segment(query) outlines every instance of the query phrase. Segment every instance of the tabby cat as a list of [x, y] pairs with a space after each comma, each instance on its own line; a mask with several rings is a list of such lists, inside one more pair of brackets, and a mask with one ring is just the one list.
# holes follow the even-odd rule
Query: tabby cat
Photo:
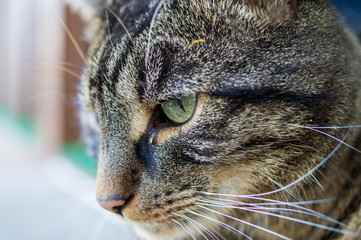
[[132, 223], [140, 239], [298, 239], [361, 239], [361, 163], [360, 104], [361, 52], [356, 39], [342, 23], [331, 3], [325, 0], [105, 0], [92, 3], [94, 14], [88, 29], [90, 44], [80, 91], [85, 139], [98, 161], [96, 188], [98, 204]]

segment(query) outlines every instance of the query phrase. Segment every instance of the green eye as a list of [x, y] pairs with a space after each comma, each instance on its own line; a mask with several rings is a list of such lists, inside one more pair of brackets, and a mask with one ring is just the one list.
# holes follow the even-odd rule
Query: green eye
[[192, 94], [192, 95], [183, 96], [179, 98], [175, 99], [171, 99], [162, 103], [161, 107], [165, 115], [172, 121], [179, 124], [184, 123], [191, 118], [196, 105], [196, 94]]

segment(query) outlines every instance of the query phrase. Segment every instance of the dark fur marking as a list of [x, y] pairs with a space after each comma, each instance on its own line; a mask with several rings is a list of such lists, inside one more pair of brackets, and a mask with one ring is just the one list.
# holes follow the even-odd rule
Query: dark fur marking
[[233, 106], [228, 109], [229, 114], [247, 104], [260, 104], [267, 101], [282, 101], [301, 110], [312, 113], [314, 122], [317, 122], [321, 125], [328, 125], [327, 121], [330, 108], [336, 108], [338, 104], [341, 104], [338, 97], [340, 97], [342, 93], [341, 92], [326, 90], [317, 94], [308, 94], [301, 92], [271, 88], [264, 88], [260, 89], [230, 89], [226, 91], [216, 91], [212, 93], [214, 96], [227, 98], [231, 101]]
[[188, 184], [186, 185], [184, 185], [180, 188], [179, 189], [180, 192], [182, 192], [190, 188], [190, 185]]
[[243, 104], [250, 103], [261, 103], [270, 100], [281, 100], [294, 103], [313, 104], [319, 104], [329, 100], [330, 99], [335, 97], [335, 92], [327, 91], [322, 92], [317, 94], [308, 94], [300, 92], [292, 91], [286, 89], [266, 88], [260, 88], [240, 89], [234, 88], [236, 89], [232, 89], [221, 91], [213, 91], [211, 94], [215, 96], [228, 98], [229, 99], [240, 100]]
[[153, 199], [155, 199], [155, 200], [160, 198], [162, 196], [160, 195], [155, 195], [154, 194]]
[[165, 195], [165, 196], [169, 196], [175, 192], [172, 190], [170, 190], [166, 192]]
[[149, 172], [153, 172], [155, 169], [153, 157], [153, 146], [149, 143], [147, 134], [146, 134], [141, 137], [141, 138], [138, 145], [138, 151], [137, 151], [139, 158], [141, 162]]

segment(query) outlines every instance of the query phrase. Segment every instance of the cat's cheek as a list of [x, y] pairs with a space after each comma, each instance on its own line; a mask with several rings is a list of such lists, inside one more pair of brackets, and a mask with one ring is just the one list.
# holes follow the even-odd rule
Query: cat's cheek
[[167, 128], [159, 130], [158, 134], [157, 134], [155, 139], [156, 143], [160, 145], [163, 144], [169, 139], [179, 133], [180, 129], [180, 127], [170, 127], [172, 128]]
[[138, 223], [143, 223], [152, 222], [153, 218], [152, 218], [151, 214], [144, 214], [145, 210], [147, 207], [144, 202], [140, 199], [139, 194], [135, 195], [131, 202], [129, 202], [125, 208], [124, 208], [122, 213], [126, 220], [127, 220]]
[[130, 133], [135, 142], [139, 142], [139, 141], [142, 136], [146, 131], [148, 125], [152, 115], [156, 107], [156, 105], [149, 105], [151, 106], [146, 105], [148, 106], [143, 106], [138, 108], [134, 114], [133, 116], [132, 123], [133, 124]]

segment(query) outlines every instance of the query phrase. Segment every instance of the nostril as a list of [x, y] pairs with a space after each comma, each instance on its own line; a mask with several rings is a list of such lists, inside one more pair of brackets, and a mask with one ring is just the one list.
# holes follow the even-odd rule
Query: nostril
[[105, 209], [112, 212], [116, 213], [120, 213], [121, 211], [122, 206], [124, 205], [126, 201], [124, 200], [98, 200], [99, 205]]

